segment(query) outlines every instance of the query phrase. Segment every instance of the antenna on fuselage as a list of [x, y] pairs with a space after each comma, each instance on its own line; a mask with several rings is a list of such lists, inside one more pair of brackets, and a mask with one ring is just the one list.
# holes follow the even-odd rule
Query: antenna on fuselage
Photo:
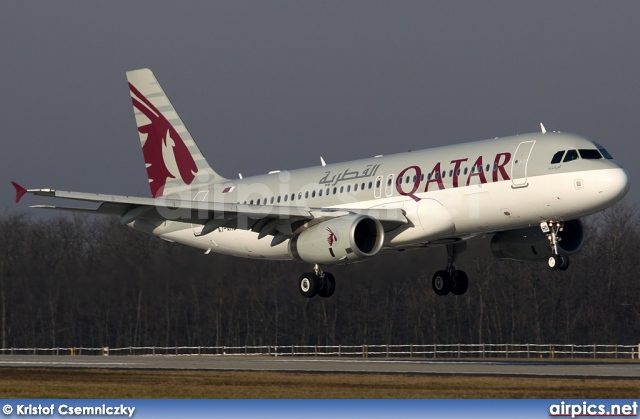
[[545, 127], [541, 121], [540, 126], [542, 134], [546, 134], [546, 132], [547, 132]]
[[326, 165], [326, 163], [322, 156], [320, 158], [321, 164], [324, 168]]

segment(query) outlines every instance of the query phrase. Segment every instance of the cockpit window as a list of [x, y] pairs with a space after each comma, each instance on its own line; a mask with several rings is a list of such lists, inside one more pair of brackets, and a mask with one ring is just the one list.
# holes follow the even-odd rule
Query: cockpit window
[[579, 149], [579, 153], [581, 158], [584, 159], [600, 159], [603, 157], [602, 156], [598, 150], [594, 149]]
[[603, 155], [605, 159], [613, 159], [613, 158], [604, 148], [600, 148], [599, 150], [602, 155]]
[[564, 158], [563, 162], [567, 162], [575, 160], [579, 158], [578, 152], [575, 150], [568, 150]]
[[564, 150], [560, 151], [557, 151], [559, 152], [555, 153], [551, 161], [551, 164], [556, 164], [560, 163], [565, 152]]

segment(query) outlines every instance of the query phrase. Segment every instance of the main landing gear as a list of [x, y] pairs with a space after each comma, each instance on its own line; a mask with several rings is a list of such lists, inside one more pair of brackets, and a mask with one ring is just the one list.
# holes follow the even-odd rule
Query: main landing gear
[[552, 271], [559, 270], [566, 270], [569, 266], [569, 260], [568, 256], [559, 254], [559, 250], [558, 243], [562, 240], [559, 236], [559, 233], [563, 231], [564, 226], [564, 222], [557, 222], [550, 221], [546, 222], [542, 222], [540, 226], [542, 230], [546, 234], [550, 244], [552, 252], [552, 254], [548, 259], [548, 266]]
[[447, 250], [448, 258], [446, 270], [437, 271], [432, 278], [432, 285], [434, 292], [438, 295], [443, 296], [451, 293], [455, 295], [462, 295], [468, 290], [468, 276], [464, 271], [455, 269], [454, 264], [456, 258], [458, 254], [466, 250], [466, 242], [462, 242], [462, 243], [450, 244], [446, 246]]
[[329, 298], [335, 293], [335, 278], [331, 273], [325, 272], [316, 264], [314, 267], [314, 272], [308, 272], [301, 275], [299, 282], [299, 290], [302, 296], [307, 298], [311, 298], [317, 295], [324, 298]]

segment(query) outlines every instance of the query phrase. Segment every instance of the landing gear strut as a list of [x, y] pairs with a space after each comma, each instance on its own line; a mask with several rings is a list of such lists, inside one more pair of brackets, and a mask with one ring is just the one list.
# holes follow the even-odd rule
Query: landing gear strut
[[432, 285], [434, 292], [438, 295], [443, 296], [451, 293], [455, 295], [462, 295], [468, 290], [468, 276], [463, 270], [456, 270], [454, 266], [455, 260], [458, 254], [466, 250], [466, 242], [459, 243], [446, 245], [448, 257], [446, 270], [437, 271], [432, 278]]
[[302, 296], [306, 298], [311, 298], [317, 295], [324, 298], [329, 298], [335, 293], [335, 278], [330, 272], [325, 272], [316, 264], [314, 267], [314, 272], [308, 272], [301, 275], [299, 282], [299, 290]]
[[550, 244], [552, 254], [548, 259], [548, 266], [552, 271], [559, 270], [566, 270], [569, 266], [569, 260], [568, 256], [559, 254], [559, 249], [558, 244], [562, 239], [558, 236], [563, 230], [564, 226], [564, 222], [558, 221], [560, 222], [547, 221], [549, 222], [542, 222], [540, 226], [542, 230], [546, 234]]

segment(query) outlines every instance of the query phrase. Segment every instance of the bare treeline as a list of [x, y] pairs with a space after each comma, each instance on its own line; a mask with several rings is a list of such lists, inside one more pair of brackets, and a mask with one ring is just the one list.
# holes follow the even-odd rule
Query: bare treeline
[[415, 250], [378, 256], [367, 262], [330, 269], [337, 279], [337, 293], [330, 299], [300, 297], [297, 290], [298, 277], [312, 266], [293, 262], [274, 262], [234, 258], [203, 252], [132, 231], [112, 218], [68, 217], [33, 219], [25, 213], [8, 213], [0, 217], [0, 314], [2, 347], [191, 346], [405, 344], [456, 343], [517, 343], [634, 344], [640, 342], [640, 242], [638, 217], [631, 206], [619, 205], [596, 217], [586, 219], [587, 241], [566, 272], [550, 272], [545, 265], [499, 260], [489, 255], [487, 239], [477, 241], [460, 259], [456, 267], [466, 270], [470, 278], [469, 291], [463, 296], [437, 297], [431, 289], [431, 275], [446, 265], [446, 254], [443, 248]]

